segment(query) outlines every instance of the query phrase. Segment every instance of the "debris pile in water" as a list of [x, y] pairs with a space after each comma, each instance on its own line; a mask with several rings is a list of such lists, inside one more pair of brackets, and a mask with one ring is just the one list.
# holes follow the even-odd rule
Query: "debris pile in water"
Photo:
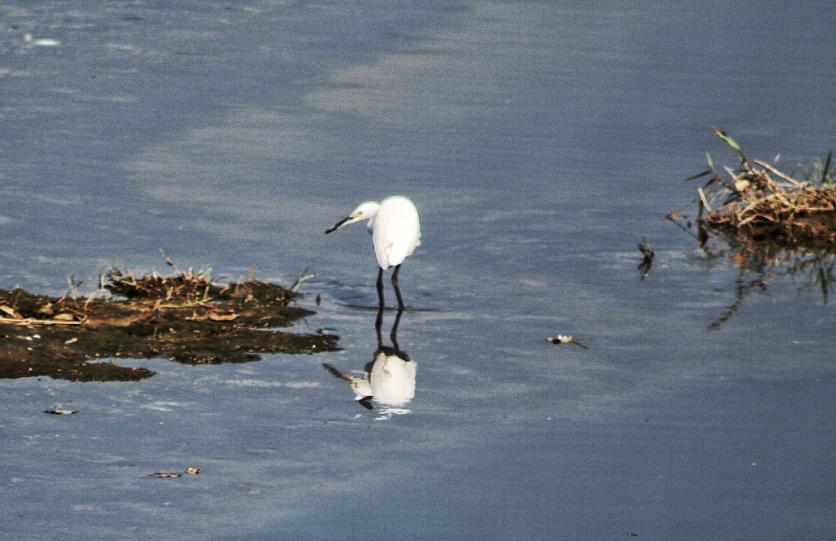
[[104, 358], [142, 358], [163, 357], [179, 362], [193, 364], [254, 361], [260, 358], [259, 353], [311, 353], [336, 350], [337, 336], [317, 334], [291, 334], [275, 330], [314, 313], [289, 304], [298, 294], [278, 285], [255, 280], [252, 275], [245, 281], [222, 286], [212, 283], [208, 272], [181, 271], [164, 255], [177, 274], [165, 278], [154, 272], [138, 278], [118, 268], [111, 268], [103, 275], [100, 292], [87, 297], [53, 297], [31, 293], [21, 289], [0, 291], [0, 377], [8, 378], [46, 375], [58, 378], [83, 381], [140, 380], [154, 375], [149, 369], [117, 366]]
[[708, 169], [693, 176], [688, 180], [709, 177], [708, 181], [697, 189], [699, 195], [687, 205], [669, 214], [668, 218], [677, 222], [682, 216], [680, 212], [695, 202], [698, 206], [697, 222], [702, 226], [720, 230], [725, 234], [755, 240], [772, 240], [785, 244], [815, 244], [836, 245], [836, 178], [831, 171], [832, 151], [823, 163], [818, 162], [799, 179], [781, 171], [775, 165], [764, 161], [748, 159], [737, 142], [721, 130], [715, 129], [714, 133], [728, 144], [738, 156], [740, 165], [737, 169], [725, 168], [726, 177], [719, 175], [707, 153]]
[[[698, 197], [668, 215], [669, 219], [697, 238], [701, 249], [710, 259], [727, 258], [731, 267], [737, 269], [734, 291], [734, 302], [708, 325], [708, 330], [718, 330], [737, 313], [740, 306], [753, 293], [766, 292], [769, 285], [779, 280], [788, 279], [797, 284], [799, 293], [819, 291], [824, 305], [829, 302], [836, 279], [836, 178], [831, 169], [832, 153], [796, 178], [780, 170], [772, 163], [747, 158], [736, 141], [723, 131], [715, 129], [714, 133], [738, 155], [740, 165], [738, 169], [724, 168], [727, 175], [721, 176], [707, 153], [708, 169], [688, 179], [708, 177], [708, 181], [697, 189]], [[684, 211], [693, 205], [697, 206], [696, 219], [692, 220]], [[697, 228], [691, 231], [695, 221]]]

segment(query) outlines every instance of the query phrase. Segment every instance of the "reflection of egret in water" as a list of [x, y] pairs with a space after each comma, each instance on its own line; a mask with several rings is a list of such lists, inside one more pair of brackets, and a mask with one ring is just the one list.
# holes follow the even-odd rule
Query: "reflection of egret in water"
[[390, 335], [391, 346], [383, 345], [382, 335], [383, 309], [381, 305], [377, 314], [375, 325], [377, 340], [377, 348], [371, 361], [365, 365], [363, 376], [357, 376], [339, 370], [327, 363], [322, 365], [333, 375], [348, 382], [354, 391], [356, 400], [364, 407], [370, 410], [374, 409], [372, 401], [380, 405], [381, 419], [387, 419], [396, 414], [411, 413], [405, 406], [414, 398], [417, 364], [409, 358], [407, 353], [401, 350], [397, 338], [397, 332], [403, 310], [397, 311]]

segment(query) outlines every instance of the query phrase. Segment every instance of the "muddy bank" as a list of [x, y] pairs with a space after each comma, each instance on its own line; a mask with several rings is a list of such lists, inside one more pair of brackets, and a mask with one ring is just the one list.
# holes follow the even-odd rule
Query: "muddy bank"
[[102, 279], [102, 288], [94, 295], [83, 297], [50, 297], [17, 289], [0, 291], [0, 378], [46, 376], [77, 381], [140, 380], [154, 375], [150, 369], [120, 367], [107, 359], [160, 357], [187, 364], [258, 361], [263, 353], [312, 353], [337, 350], [337, 337], [314, 334], [292, 334], [276, 330], [314, 313], [290, 304], [297, 294], [278, 285], [255, 280], [252, 276], [246, 281], [222, 286], [212, 283], [208, 277], [190, 270], [167, 278], [153, 273], [137, 278], [118, 269], [110, 269]]

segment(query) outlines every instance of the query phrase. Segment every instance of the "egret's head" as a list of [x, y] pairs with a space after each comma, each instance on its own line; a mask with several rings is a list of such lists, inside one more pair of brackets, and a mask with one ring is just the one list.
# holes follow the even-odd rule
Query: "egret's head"
[[355, 208], [349, 216], [353, 222], [358, 221], [373, 219], [377, 213], [380, 206], [379, 202], [369, 201], [361, 204]]
[[330, 233], [352, 223], [364, 220], [372, 220], [375, 216], [380, 206], [379, 202], [369, 201], [361, 204], [352, 211], [350, 215], [338, 222], [332, 227], [325, 231], [326, 234]]

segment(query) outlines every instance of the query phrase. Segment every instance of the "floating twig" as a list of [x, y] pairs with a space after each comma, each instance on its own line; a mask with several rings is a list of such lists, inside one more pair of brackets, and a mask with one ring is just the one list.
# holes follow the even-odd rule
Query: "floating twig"
[[72, 320], [50, 319], [26, 318], [21, 319], [0, 317], [0, 324], [22, 326], [36, 326], [41, 325], [45, 326], [60, 325], [82, 325], [83, 321]]
[[586, 339], [579, 337], [574, 337], [570, 335], [556, 335], [556, 336], [547, 338], [546, 341], [550, 342], [550, 343], [559, 345], [562, 344], [573, 344], [584, 349], [588, 349], [588, 347], [582, 342]]
[[288, 289], [291, 293], [297, 293], [302, 284], [306, 281], [317, 277], [319, 274], [309, 273], [307, 268], [297, 277], [297, 278], [294, 282]]
[[642, 262], [639, 264], [638, 269], [640, 272], [640, 279], [643, 280], [651, 269], [655, 253], [649, 240], [644, 237], [643, 236], [638, 246], [643, 258]]

